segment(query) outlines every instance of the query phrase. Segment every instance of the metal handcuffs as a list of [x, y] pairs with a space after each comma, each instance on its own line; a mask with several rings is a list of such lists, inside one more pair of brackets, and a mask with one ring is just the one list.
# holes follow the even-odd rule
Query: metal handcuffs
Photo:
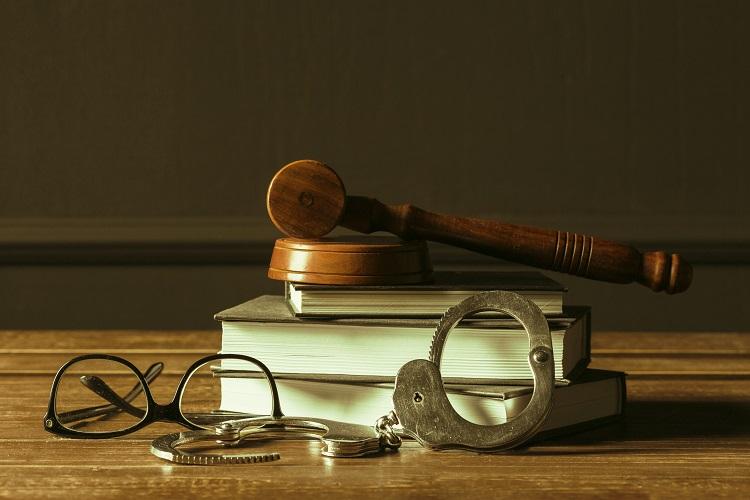
[[[493, 291], [474, 295], [447, 310], [440, 320], [433, 337], [428, 360], [418, 359], [407, 362], [397, 374], [393, 396], [394, 410], [379, 419], [373, 427], [315, 418], [284, 416], [279, 409], [276, 415], [228, 420], [209, 429], [169, 434], [153, 441], [151, 451], [161, 458], [179, 463], [197, 464], [246, 463], [266, 462], [280, 459], [279, 453], [246, 453], [230, 455], [193, 453], [179, 449], [182, 445], [204, 441], [213, 441], [222, 446], [248, 445], [253, 439], [317, 439], [322, 442], [322, 455], [333, 457], [358, 457], [377, 453], [386, 448], [397, 449], [401, 443], [400, 434], [410, 436], [429, 449], [460, 449], [478, 452], [496, 452], [519, 446], [533, 436], [544, 423], [552, 408], [552, 395], [554, 387], [554, 357], [548, 324], [541, 310], [531, 301], [513, 292]], [[440, 372], [440, 365], [447, 335], [463, 318], [482, 311], [497, 311], [507, 313], [521, 323], [529, 338], [528, 362], [533, 375], [534, 387], [530, 401], [523, 411], [510, 421], [496, 425], [480, 425], [468, 421], [456, 412], [447, 397]]]

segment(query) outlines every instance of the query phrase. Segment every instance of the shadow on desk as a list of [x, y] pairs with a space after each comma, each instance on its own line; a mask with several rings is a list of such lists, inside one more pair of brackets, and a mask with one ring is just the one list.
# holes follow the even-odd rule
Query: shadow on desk
[[[662, 401], [637, 401], [628, 403], [623, 418], [613, 423], [572, 435], [542, 441], [531, 447], [523, 450], [523, 454], [538, 455], [550, 455], [620, 453], [627, 452], [648, 453], [649, 448], [648, 442], [675, 440], [675, 446], [679, 446], [679, 441], [683, 440], [687, 446], [694, 448], [716, 446], [734, 438], [747, 438], [750, 434], [750, 402]], [[583, 444], [587, 448], [579, 448]]]
[[635, 401], [626, 405], [624, 418], [617, 426], [624, 439], [637, 440], [680, 438], [725, 438], [750, 436], [750, 401], [719, 401], [715, 402], [699, 401], [695, 402], [683, 401]]

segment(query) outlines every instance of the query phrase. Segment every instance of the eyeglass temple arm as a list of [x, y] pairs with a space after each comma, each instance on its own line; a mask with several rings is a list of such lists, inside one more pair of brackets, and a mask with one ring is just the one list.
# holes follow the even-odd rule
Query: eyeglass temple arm
[[[111, 404], [89, 407], [57, 414], [58, 421], [63, 424], [83, 420], [94, 417], [99, 416], [106, 418], [115, 414], [120, 411], [126, 411], [140, 418], [143, 416], [143, 410], [132, 407], [129, 403], [134, 399], [143, 391], [143, 386], [139, 381], [124, 397], [120, 397], [106, 384], [99, 377], [84, 375], [80, 380], [83, 385], [111, 403]], [[143, 374], [147, 384], [151, 384], [163, 371], [164, 365], [161, 361], [151, 365]], [[127, 406], [137, 411], [137, 415], [127, 410]], [[105, 387], [104, 393], [98, 392], [97, 388]]]
[[103, 381], [100, 377], [95, 375], [91, 376], [82, 376], [81, 381], [85, 386], [98, 395], [109, 402], [120, 410], [128, 413], [138, 418], [142, 418], [145, 414], [145, 410], [140, 409], [133, 406], [126, 400], [121, 397]]

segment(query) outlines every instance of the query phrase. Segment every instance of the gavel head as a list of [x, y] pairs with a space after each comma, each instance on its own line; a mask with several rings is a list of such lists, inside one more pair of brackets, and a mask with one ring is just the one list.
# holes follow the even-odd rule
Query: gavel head
[[272, 179], [267, 194], [267, 210], [273, 224], [282, 232], [292, 237], [310, 239], [319, 238], [327, 234], [337, 226], [343, 217], [346, 204], [346, 193], [343, 183], [335, 171], [323, 163], [312, 160], [299, 160], [284, 166]]

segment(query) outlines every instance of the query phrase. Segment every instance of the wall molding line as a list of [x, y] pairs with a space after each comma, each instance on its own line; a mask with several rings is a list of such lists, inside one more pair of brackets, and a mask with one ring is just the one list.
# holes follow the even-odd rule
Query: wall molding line
[[[267, 264], [274, 240], [280, 235], [266, 217], [103, 218], [0, 218], [0, 265], [21, 265], [194, 264]], [[518, 215], [501, 217], [506, 221], [558, 228], [624, 241], [643, 249], [660, 249], [682, 253], [691, 263], [710, 265], [750, 265], [750, 237], [744, 217], [724, 218], [720, 227], [716, 225], [717, 216], [705, 217], [568, 216], [562, 217]], [[442, 245], [432, 245], [433, 261], [462, 265], [485, 264], [497, 261], [490, 258]]]

